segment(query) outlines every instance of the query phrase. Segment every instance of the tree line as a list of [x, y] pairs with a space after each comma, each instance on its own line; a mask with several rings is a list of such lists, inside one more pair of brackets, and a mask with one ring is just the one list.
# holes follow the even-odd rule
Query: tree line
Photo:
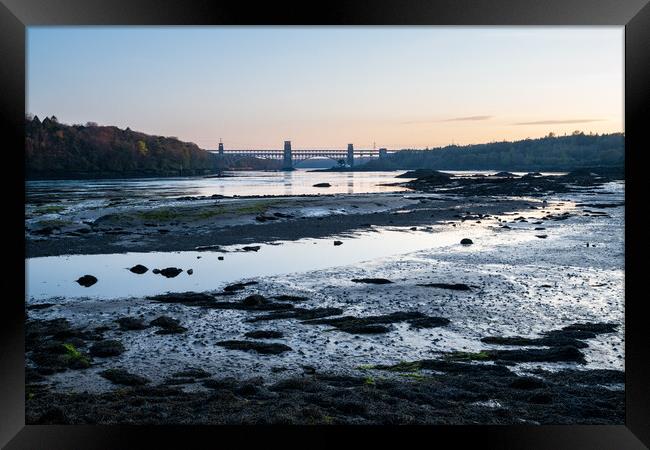
[[384, 159], [371, 161], [358, 168], [366, 170], [418, 169], [457, 170], [496, 170], [519, 171], [563, 171], [586, 167], [622, 167], [624, 163], [624, 137], [623, 133], [605, 134], [585, 134], [576, 130], [571, 136], [556, 136], [551, 133], [546, 137], [535, 139], [527, 139], [511, 142], [506, 141], [464, 146], [452, 145], [440, 148], [422, 150], [414, 149], [406, 149], [390, 154]]
[[85, 125], [64, 125], [53, 116], [41, 121], [36, 117], [26, 119], [26, 131], [25, 148], [27, 178], [87, 177], [140, 176], [190, 175], [212, 172], [215, 161], [210, 153], [201, 149], [194, 143], [183, 142], [174, 137], [154, 136], [113, 126], [100, 126], [90, 122]]

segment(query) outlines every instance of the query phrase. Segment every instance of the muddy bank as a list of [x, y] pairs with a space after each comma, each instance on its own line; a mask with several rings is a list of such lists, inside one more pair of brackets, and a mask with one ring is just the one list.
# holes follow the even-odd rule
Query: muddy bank
[[[310, 197], [284, 199], [280, 198], [251, 205], [249, 200], [230, 202], [226, 213], [220, 206], [201, 204], [142, 211], [128, 211], [103, 215], [94, 221], [80, 226], [75, 224], [53, 225], [28, 230], [26, 244], [26, 257], [53, 256], [67, 254], [96, 254], [135, 251], [181, 251], [252, 242], [262, 243], [280, 240], [290, 241], [305, 238], [317, 238], [368, 229], [374, 226], [428, 226], [441, 222], [456, 220], [468, 214], [474, 216], [496, 215], [529, 208], [539, 202], [516, 199], [481, 199], [460, 202], [453, 198], [433, 198], [387, 194], [370, 194], [362, 196], [330, 196], [326, 198]], [[320, 214], [311, 216], [300, 215], [311, 209]]]

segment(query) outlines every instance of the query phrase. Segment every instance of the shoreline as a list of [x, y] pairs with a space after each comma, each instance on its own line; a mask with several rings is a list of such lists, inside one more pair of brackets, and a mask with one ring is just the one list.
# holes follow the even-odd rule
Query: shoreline
[[[28, 236], [26, 247], [26, 258], [75, 254], [91, 254], [166, 251], [188, 251], [204, 246], [221, 246], [253, 243], [266, 243], [280, 240], [291, 241], [307, 238], [319, 238], [369, 229], [373, 226], [429, 226], [457, 219], [461, 216], [476, 214], [498, 215], [535, 206], [536, 202], [516, 199], [495, 199], [488, 201], [460, 202], [454, 199], [428, 199], [416, 196], [414, 200], [405, 200], [402, 194], [365, 194], [363, 204], [343, 204], [347, 200], [360, 197], [334, 193], [330, 196], [258, 197], [266, 200], [277, 201], [283, 207], [269, 207], [262, 213], [243, 213], [214, 224], [201, 220], [191, 221], [179, 220], [157, 221], [145, 219], [131, 222], [121, 221], [119, 217], [107, 216], [99, 219], [99, 226], [83, 227], [76, 226], [71, 230], [58, 235], [49, 235], [38, 240]], [[212, 205], [183, 206], [183, 214], [202, 215], [213, 209]], [[327, 213], [317, 217], [296, 217], [300, 210], [309, 207], [323, 209]], [[331, 209], [338, 210], [345, 206], [349, 207], [345, 214], [331, 213]], [[274, 217], [273, 212], [294, 217]], [[247, 201], [256, 197], [234, 199]], [[79, 229], [86, 231], [81, 235]]]
[[[622, 207], [594, 191], [542, 195], [535, 198], [449, 196], [417, 192], [398, 194], [286, 198], [262, 212], [218, 216], [231, 225], [215, 229], [203, 222], [164, 225], [171, 229], [140, 246], [145, 249], [194, 250], [196, 246], [271, 242], [280, 237], [331, 236], [372, 227], [424, 227], [434, 224], [477, 241], [467, 249], [458, 244], [380, 259], [367, 264], [244, 280], [218, 291], [97, 300], [54, 298], [27, 307], [27, 423], [205, 423], [382, 424], [405, 423], [450, 424], [619, 424], [624, 422], [624, 374], [620, 365], [624, 344], [622, 308], [622, 266], [618, 261], [619, 243], [607, 237], [620, 232]], [[128, 234], [107, 234], [100, 230], [92, 238], [52, 237], [40, 244], [40, 252], [93, 246], [100, 254], [129, 248]], [[296, 215], [312, 206], [326, 211], [325, 217], [288, 217], [259, 221], [256, 217], [269, 217], [276, 211]], [[127, 232], [138, 231], [138, 223], [126, 226], [119, 214], [111, 218]], [[191, 216], [215, 205], [196, 204], [187, 207]], [[227, 199], [238, 207], [254, 199]], [[489, 231], [479, 239], [472, 226]], [[333, 204], [347, 212], [332, 215]], [[196, 235], [180, 242], [183, 232]], [[535, 227], [545, 228], [542, 240]]]

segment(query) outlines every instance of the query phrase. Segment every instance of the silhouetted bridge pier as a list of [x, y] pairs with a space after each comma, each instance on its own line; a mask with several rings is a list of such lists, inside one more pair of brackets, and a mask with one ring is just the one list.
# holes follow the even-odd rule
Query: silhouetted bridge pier
[[384, 158], [388, 153], [388, 149], [382, 148], [377, 150], [373, 149], [355, 149], [353, 144], [348, 144], [346, 149], [292, 149], [291, 145], [291, 141], [284, 141], [284, 149], [225, 149], [221, 142], [218, 149], [210, 152], [220, 155], [230, 155], [247, 156], [266, 159], [274, 159], [283, 160], [283, 169], [289, 169], [293, 168], [294, 161], [299, 161], [314, 158], [329, 158], [337, 161], [344, 160], [347, 166], [353, 167], [355, 157], [373, 157]]

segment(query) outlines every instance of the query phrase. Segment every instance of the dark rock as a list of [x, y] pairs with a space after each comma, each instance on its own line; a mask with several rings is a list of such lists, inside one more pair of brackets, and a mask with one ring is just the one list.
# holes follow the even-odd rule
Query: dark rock
[[244, 334], [247, 337], [257, 339], [271, 339], [282, 338], [283, 334], [279, 331], [265, 330], [258, 330], [254, 331], [251, 331]]
[[516, 336], [510, 337], [503, 337], [497, 336], [485, 337], [481, 339], [482, 342], [490, 344], [517, 346], [548, 346], [552, 347], [565, 346], [569, 345], [578, 348], [585, 348], [589, 346], [587, 344], [572, 337], [560, 335], [554, 335], [541, 338], [528, 338]]
[[223, 256], [218, 256], [217, 259], [221, 261], [225, 259], [224, 258]]
[[562, 328], [562, 330], [567, 331], [579, 331], [590, 332], [598, 334], [606, 333], [615, 332], [619, 325], [612, 323], [577, 323]]
[[192, 275], [193, 273], [193, 269], [189, 269], [186, 271], [188, 275]]
[[553, 397], [547, 393], [536, 393], [531, 395], [528, 399], [529, 403], [540, 404], [551, 404], [553, 401]]
[[161, 273], [160, 269], [154, 268], [152, 271], [152, 273], [156, 274], [160, 274]]
[[199, 246], [195, 247], [196, 252], [197, 251], [216, 250], [220, 248], [220, 246], [218, 245], [207, 245], [205, 246]]
[[353, 279], [350, 281], [358, 283], [377, 284], [388, 284], [393, 283], [393, 282], [387, 279], [379, 278], [363, 278], [359, 279]]
[[281, 213], [279, 212], [274, 212], [273, 215], [280, 218], [293, 218], [294, 216], [295, 215]]
[[343, 242], [341, 241], [336, 240], [335, 242], [334, 240], [334, 246], [339, 246], [343, 244]]
[[345, 316], [337, 318], [328, 318], [308, 320], [302, 323], [313, 325], [323, 324], [332, 326], [343, 332], [354, 334], [366, 334], [385, 333], [391, 330], [385, 325], [393, 323], [406, 321], [416, 328], [427, 328], [449, 324], [449, 319], [434, 317], [430, 317], [418, 312], [396, 312], [390, 314], [379, 316], [371, 316], [361, 317]]
[[134, 266], [129, 269], [132, 273], [141, 274], [143, 274], [147, 272], [148, 270], [148, 268], [140, 264]]
[[123, 317], [116, 320], [119, 325], [121, 330], [141, 330], [147, 328], [147, 326], [142, 318], [132, 317]]
[[531, 377], [518, 377], [510, 383], [510, 387], [515, 389], [530, 390], [535, 389], [539, 389], [547, 387], [547, 383], [537, 378]]
[[199, 368], [189, 368], [182, 371], [172, 374], [172, 377], [179, 378], [192, 378], [190, 379], [199, 378], [206, 378], [210, 376], [210, 374], [204, 370]]
[[444, 326], [450, 323], [450, 320], [445, 318], [439, 317], [424, 317], [426, 318], [413, 319], [408, 321], [411, 327], [416, 329], [429, 328]]
[[263, 354], [280, 354], [284, 352], [293, 350], [288, 346], [283, 344], [252, 341], [243, 341], [232, 340], [228, 341], [220, 341], [215, 344], [232, 350], [253, 351]]
[[537, 239], [538, 238], [544, 239], [548, 237], [548, 235], [536, 235]]
[[246, 320], [250, 322], [273, 320], [291, 319], [308, 320], [332, 316], [342, 314], [343, 310], [339, 308], [334, 308], [330, 307], [328, 308], [315, 308], [311, 309], [301, 308], [295, 308], [285, 311], [278, 311], [267, 315], [259, 316]]
[[184, 292], [182, 293], [171, 293], [148, 297], [149, 300], [164, 303], [177, 303], [189, 306], [210, 306], [215, 303], [215, 299], [213, 296], [206, 293], [188, 292]]
[[29, 305], [25, 308], [28, 310], [39, 310], [49, 308], [56, 305], [53, 303], [41, 303], [39, 304]]
[[96, 343], [90, 347], [90, 355], [98, 357], [105, 357], [118, 356], [126, 350], [120, 341], [114, 340], [104, 340]]
[[257, 282], [253, 281], [249, 282], [243, 283], [237, 283], [230, 285], [227, 286], [222, 290], [226, 292], [231, 292], [243, 290], [247, 287], [246, 286], [259, 284]]
[[281, 303], [276, 303], [270, 302], [265, 299], [261, 301], [256, 297], [248, 299], [246, 303], [242, 302], [216, 302], [210, 305], [209, 308], [220, 309], [244, 310], [253, 311], [276, 311], [289, 310], [293, 308], [293, 304]]
[[297, 302], [305, 300], [309, 300], [308, 299], [307, 297], [300, 296], [286, 295], [282, 294], [284, 295], [273, 296], [273, 298], [278, 300], [281, 301], [293, 301]]
[[463, 238], [460, 242], [463, 245], [469, 245], [473, 244], [473, 241], [471, 239], [467, 238]]
[[454, 290], [467, 291], [471, 290], [469, 286], [465, 284], [458, 283], [454, 284], [440, 283], [428, 283], [424, 284], [418, 284], [418, 286], [429, 287]]
[[443, 181], [448, 181], [452, 176], [452, 175], [442, 172], [437, 171], [432, 169], [415, 169], [417, 170], [408, 171], [402, 174], [396, 176], [395, 178], [421, 178], [430, 180], [439, 179]]
[[85, 275], [76, 280], [77, 283], [85, 287], [89, 287], [95, 284], [98, 280], [97, 278], [91, 275]]
[[181, 326], [179, 320], [172, 318], [168, 316], [161, 316], [150, 322], [150, 325], [162, 328], [162, 330], [157, 331], [156, 334], [172, 334], [187, 332], [187, 328]]
[[116, 384], [126, 385], [131, 386], [137, 386], [146, 384], [150, 382], [150, 380], [142, 376], [132, 374], [125, 370], [121, 369], [108, 369], [100, 372], [100, 376]]
[[[180, 274], [183, 270], [178, 268], [170, 267], [162, 269], [157, 272], [167, 278], [173, 278]], [[156, 273], [155, 270], [154, 273]]]
[[251, 251], [256, 252], [260, 250], [261, 246], [245, 246], [240, 250], [245, 251]]
[[242, 304], [245, 306], [260, 306], [265, 304], [269, 302], [268, 301], [264, 296], [258, 294], [254, 294], [247, 297], [242, 300]]
[[331, 187], [331, 184], [329, 183], [316, 183], [318, 184], [314, 184], [313, 187]]
[[581, 363], [585, 363], [584, 355], [576, 348], [572, 346], [565, 346], [561, 347], [553, 347], [546, 349], [505, 350], [486, 350], [485, 352], [489, 359], [496, 360], [519, 362], [561, 362], [565, 361]]

